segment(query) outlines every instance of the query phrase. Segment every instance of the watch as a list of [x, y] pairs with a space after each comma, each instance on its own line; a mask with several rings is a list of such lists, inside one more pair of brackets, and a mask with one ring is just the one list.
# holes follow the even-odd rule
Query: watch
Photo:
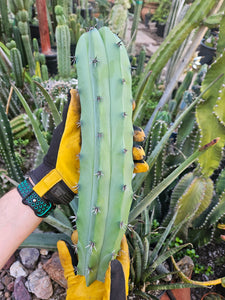
[[29, 206], [34, 212], [36, 216], [43, 218], [48, 216], [51, 212], [56, 206], [52, 203], [42, 198], [33, 190], [33, 186], [29, 179], [26, 179], [18, 185], [17, 189], [22, 198], [22, 203]]

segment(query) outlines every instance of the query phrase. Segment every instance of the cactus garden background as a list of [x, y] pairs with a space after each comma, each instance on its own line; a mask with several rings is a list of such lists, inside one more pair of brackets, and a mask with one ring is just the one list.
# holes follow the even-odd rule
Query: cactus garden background
[[[118, 251], [122, 233], [127, 234], [131, 263], [129, 286], [129, 299], [172, 299], [177, 291], [187, 291], [189, 298], [175, 298], [183, 299], [222, 299], [225, 294], [225, 234], [225, 172], [224, 168], [225, 122], [225, 52], [225, 0], [194, 0], [116, 1], [35, 0], [0, 0], [0, 160], [0, 196], [23, 180], [25, 174], [40, 163], [48, 149], [53, 130], [60, 122], [69, 89], [78, 89], [81, 94], [86, 89], [88, 94], [87, 78], [95, 78], [94, 84], [97, 90], [106, 95], [108, 91], [103, 90], [100, 83], [104, 80], [103, 71], [97, 69], [99, 60], [107, 60], [110, 75], [121, 78], [110, 96], [119, 101], [111, 104], [113, 111], [124, 111], [121, 120], [117, 121], [112, 113], [110, 122], [100, 117], [110, 109], [106, 104], [99, 115], [94, 111], [89, 117], [90, 122], [97, 122], [111, 131], [118, 125], [126, 138], [132, 132], [131, 115], [135, 132], [143, 128], [145, 139], [134, 141], [136, 147], [143, 146], [150, 171], [132, 175], [131, 157], [122, 159], [120, 171], [115, 170], [110, 177], [110, 185], [116, 186], [118, 179], [126, 180], [132, 184], [124, 184], [119, 193], [109, 192], [113, 201], [109, 203], [115, 219], [120, 208], [123, 212], [123, 218], [118, 229], [113, 229], [114, 239], [106, 242]], [[39, 229], [30, 235], [21, 246], [22, 249], [33, 248], [42, 250], [39, 259], [41, 269], [56, 252], [56, 242], [62, 238], [71, 243], [70, 237], [76, 225], [76, 217], [84, 214], [86, 207], [78, 211], [79, 197], [85, 200], [88, 187], [79, 192], [69, 206], [60, 205], [44, 220]], [[0, 299], [17, 299], [15, 279], [10, 273], [10, 262], [0, 273]], [[50, 294], [43, 296], [30, 289], [30, 299], [65, 299], [65, 286], [59, 281]], [[84, 234], [96, 236], [99, 231], [98, 224], [92, 233], [91, 226], [87, 229], [78, 218], [78, 225]], [[104, 278], [105, 267], [99, 254], [99, 264], [95, 262], [97, 278]], [[93, 159], [102, 167], [106, 158], [104, 150], [107, 144], [100, 147], [100, 159], [93, 154]], [[116, 159], [116, 150], [121, 144], [120, 137], [116, 137], [110, 153]], [[140, 42], [140, 36], [149, 36], [156, 41], [157, 47], [150, 48], [148, 39]], [[90, 42], [94, 54], [90, 58], [84, 53]], [[127, 138], [123, 146], [126, 154], [133, 146]], [[91, 260], [90, 249], [83, 245], [85, 255]], [[88, 137], [83, 143], [88, 145], [89, 130], [84, 126], [83, 131]], [[87, 173], [82, 173], [81, 186], [85, 186]], [[15, 260], [21, 260], [20, 249], [14, 255]], [[204, 294], [212, 291], [218, 294], [202, 298]], [[99, 215], [96, 206], [91, 223]], [[100, 172], [92, 184], [97, 187]], [[118, 57], [109, 63], [106, 57]], [[110, 48], [111, 42], [117, 45], [116, 50]], [[82, 259], [78, 268], [85, 269]], [[88, 283], [94, 279], [85, 274]], [[125, 191], [133, 189], [133, 193], [128, 195]], [[100, 103], [102, 98], [96, 94], [96, 98]], [[131, 98], [135, 101], [133, 112]], [[36, 268], [35, 264], [26, 275]], [[119, 199], [120, 204], [112, 206]], [[132, 96], [128, 87], [132, 87]], [[119, 107], [120, 99], [123, 107]]]

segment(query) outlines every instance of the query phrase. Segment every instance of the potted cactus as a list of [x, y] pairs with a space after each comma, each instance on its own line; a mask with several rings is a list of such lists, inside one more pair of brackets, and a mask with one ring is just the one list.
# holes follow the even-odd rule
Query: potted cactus
[[57, 67], [57, 55], [55, 51], [51, 48], [50, 38], [49, 31], [47, 16], [47, 12], [46, 1], [44, 0], [36, 0], [37, 13], [39, 24], [40, 40], [42, 53], [45, 55], [46, 59], [46, 64], [48, 68], [50, 74], [56, 74], [57, 72], [56, 65]]

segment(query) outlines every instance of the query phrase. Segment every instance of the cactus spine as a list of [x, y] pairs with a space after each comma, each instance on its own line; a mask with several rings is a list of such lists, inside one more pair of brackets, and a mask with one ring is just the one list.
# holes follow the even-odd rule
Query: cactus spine
[[68, 25], [66, 25], [65, 20], [65, 18], [63, 14], [63, 10], [61, 6], [58, 5], [55, 7], [55, 11], [57, 16], [57, 20], [58, 24], [56, 28], [56, 33], [57, 53], [57, 58], [58, 70], [60, 77], [64, 78], [68, 78], [70, 75], [71, 68], [70, 55], [70, 33]]
[[82, 147], [80, 157], [79, 205], [77, 220], [77, 225], [79, 237], [78, 246], [78, 254], [79, 258], [78, 273], [86, 276], [86, 284], [90, 285], [94, 280], [104, 281], [105, 273], [112, 258], [116, 256], [120, 248], [120, 243], [127, 226], [128, 216], [132, 198], [132, 189], [131, 184], [133, 168], [132, 151], [133, 138], [132, 115], [132, 104], [130, 63], [124, 46], [117, 36], [112, 33], [108, 28], [104, 27], [99, 30], [93, 29], [87, 33], [83, 34], [79, 40], [76, 51], [78, 79], [78, 86], [80, 94], [81, 108]]

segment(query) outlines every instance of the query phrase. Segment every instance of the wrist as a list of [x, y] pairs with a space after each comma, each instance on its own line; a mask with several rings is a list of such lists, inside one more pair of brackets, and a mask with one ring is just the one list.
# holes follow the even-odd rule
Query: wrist
[[27, 205], [34, 211], [35, 215], [41, 218], [47, 217], [50, 213], [55, 207], [55, 206], [52, 202], [45, 200], [47, 199], [42, 198], [33, 190], [33, 186], [32, 182], [28, 179], [25, 179], [24, 181], [20, 183], [17, 189], [22, 198], [22, 204]]

